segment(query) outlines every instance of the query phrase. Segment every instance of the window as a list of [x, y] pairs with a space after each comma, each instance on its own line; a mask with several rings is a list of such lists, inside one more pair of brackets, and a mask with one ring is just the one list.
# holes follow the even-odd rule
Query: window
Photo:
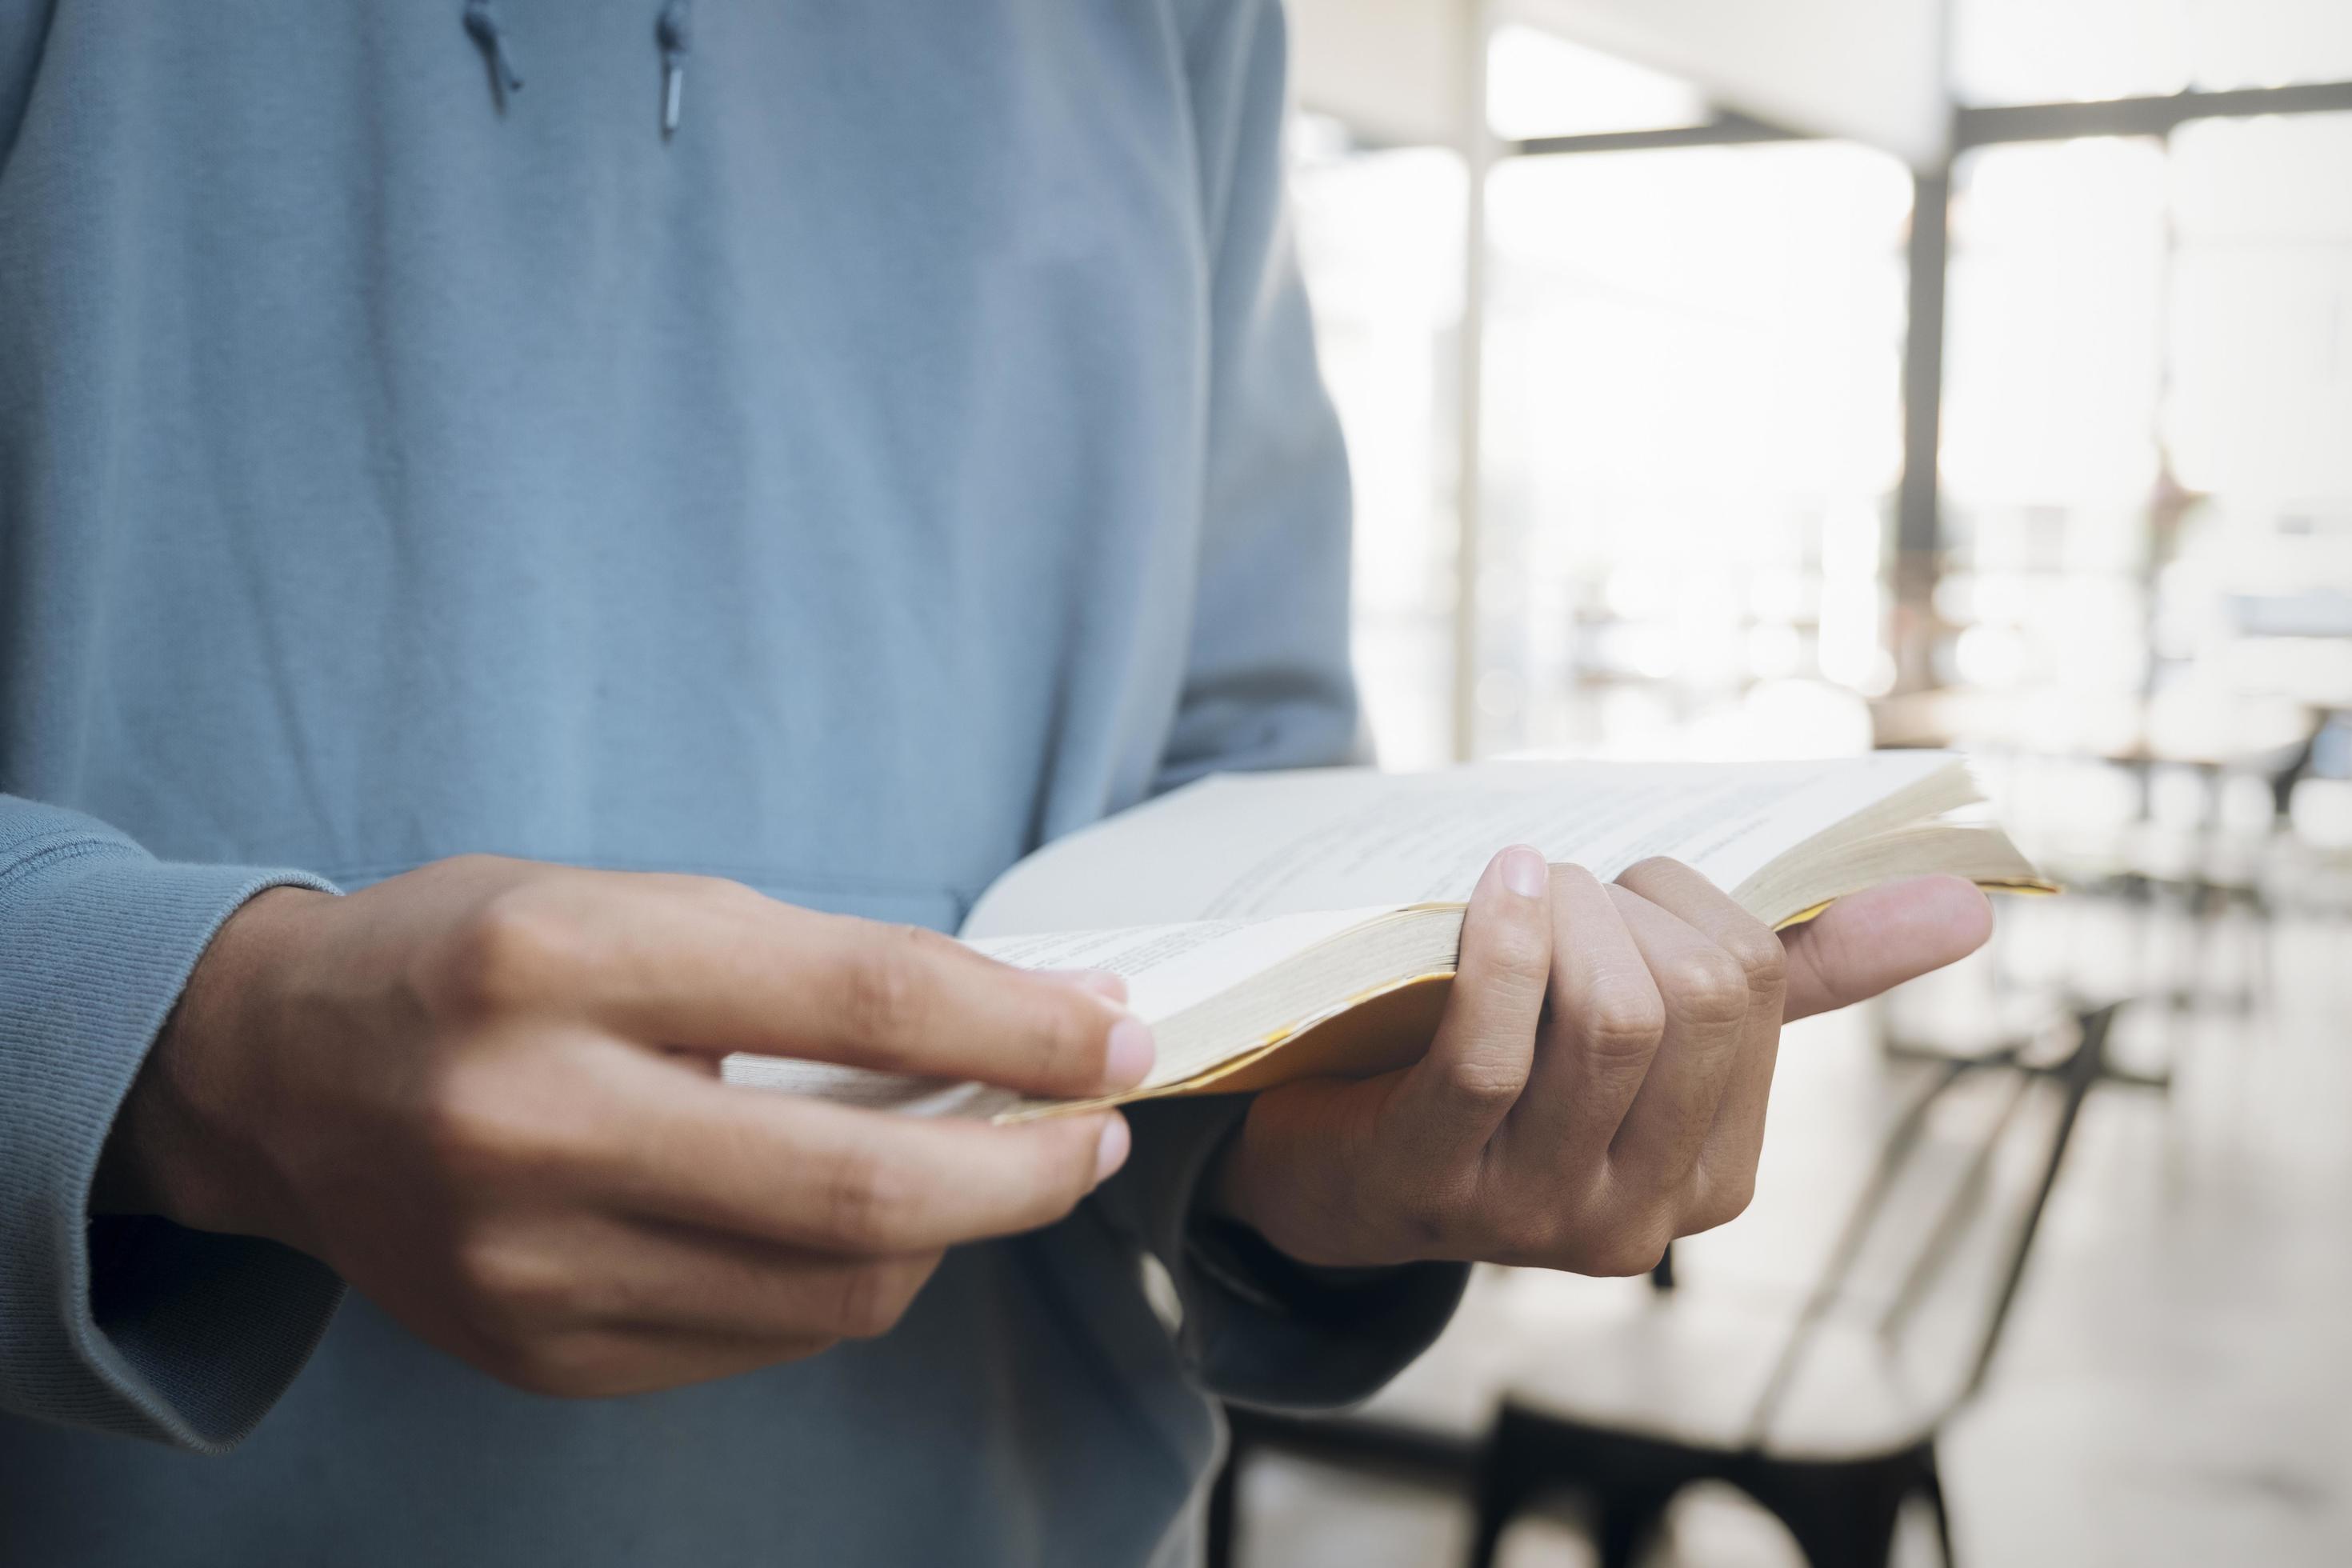
[[1408, 767], [1472, 753], [1604, 751], [1817, 753], [1868, 744], [1898, 672], [1889, 634], [1900, 633], [1906, 690], [1928, 682], [2126, 707], [2195, 684], [2352, 703], [2352, 113], [2322, 112], [2337, 88], [2168, 131], [2145, 105], [2101, 120], [2095, 100], [2185, 90], [2352, 80], [2352, 5], [2342, 0], [1957, 0], [1955, 69], [1964, 102], [2078, 105], [2052, 115], [1961, 118], [1984, 142], [1962, 151], [1950, 169], [1935, 551], [1903, 558], [1902, 604], [1890, 544], [1904, 464], [1903, 366], [1914, 180], [1890, 155], [1716, 120], [1704, 94], [1675, 79], [1527, 26], [1500, 27], [1489, 40], [1486, 110], [1505, 138], [1660, 132], [1673, 146], [1507, 152], [1486, 178], [1478, 450], [1471, 455], [1479, 512], [1467, 670], [1457, 672], [1457, 495], [1467, 180], [1464, 158], [1449, 149], [1370, 150], [1327, 121], [1302, 121], [1297, 171], [1301, 248], [1358, 481], [1357, 659], [1384, 760]]
[[1938, 650], [1942, 679], [1997, 689], [2053, 685], [2131, 692], [2143, 679], [2148, 514], [2161, 469], [2157, 416], [2161, 379], [2168, 172], [2161, 142], [2149, 139], [2101, 139], [1985, 148], [1964, 157], [1954, 172], [1942, 458], [1945, 561], [1935, 607], [1958, 634]]
[[[1823, 678], [1858, 690], [1882, 689], [1890, 673], [1881, 645], [1881, 537], [1900, 465], [1899, 357], [1904, 319], [1902, 254], [1911, 182], [1893, 158], [1845, 143], [1791, 143], [1518, 158], [1496, 170], [1489, 187], [1491, 254], [1476, 739], [1480, 752], [1663, 743], [1675, 725], [1727, 722], [1759, 684]], [[1787, 742], [1820, 749], [1825, 737], [1808, 728]]]
[[1348, 437], [1354, 495], [1354, 657], [1370, 721], [1383, 761], [1401, 766], [1436, 764], [1450, 756], [1454, 529], [1456, 334], [1461, 317], [1465, 181], [1462, 159], [1440, 149], [1357, 150], [1330, 121], [1309, 120], [1293, 129], [1293, 189], [1302, 266], [1309, 280], [1323, 369]]
[[2174, 93], [2188, 89], [2227, 89], [2352, 79], [2352, 7], [2338, 0], [1960, 0], [1954, 9], [1951, 75], [1960, 100], [1976, 104], [2065, 102]]

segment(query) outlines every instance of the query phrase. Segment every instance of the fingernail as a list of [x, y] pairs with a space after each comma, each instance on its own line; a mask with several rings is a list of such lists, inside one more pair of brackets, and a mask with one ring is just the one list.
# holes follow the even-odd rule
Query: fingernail
[[1125, 1118], [1113, 1112], [1105, 1122], [1099, 1137], [1094, 1178], [1097, 1185], [1117, 1171], [1123, 1163], [1130, 1147], [1130, 1136]]
[[1108, 971], [1088, 969], [1047, 969], [1034, 972], [1040, 976], [1123, 1004], [1127, 997], [1127, 985], [1122, 976]]
[[1530, 847], [1519, 846], [1506, 850], [1502, 857], [1501, 874], [1504, 884], [1513, 892], [1526, 898], [1541, 897], [1547, 892], [1549, 882], [1549, 868], [1541, 854]]
[[1150, 1029], [1139, 1019], [1127, 1016], [1115, 1024], [1109, 1032], [1105, 1068], [1105, 1081], [1112, 1090], [1122, 1090], [1140, 1085], [1156, 1061], [1156, 1047]]

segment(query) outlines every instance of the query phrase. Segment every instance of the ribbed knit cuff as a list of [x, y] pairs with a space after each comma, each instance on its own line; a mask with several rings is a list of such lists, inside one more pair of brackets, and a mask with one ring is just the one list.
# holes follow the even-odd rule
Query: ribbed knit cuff
[[1198, 1381], [1211, 1392], [1236, 1403], [1297, 1409], [1332, 1409], [1368, 1399], [1428, 1347], [1448, 1323], [1467, 1283], [1467, 1266], [1434, 1262], [1377, 1269], [1320, 1270], [1290, 1259], [1247, 1232], [1206, 1212], [1206, 1181], [1219, 1154], [1247, 1116], [1250, 1096], [1222, 1096], [1145, 1101], [1126, 1108], [1135, 1136], [1129, 1164], [1098, 1192], [1097, 1200], [1160, 1258], [1175, 1284], [1183, 1314], [1179, 1343]]
[[341, 1298], [341, 1282], [320, 1263], [268, 1241], [198, 1233], [154, 1219], [89, 1219], [90, 1188], [110, 1129], [147, 1052], [213, 933], [249, 897], [274, 885], [334, 889], [303, 872], [161, 863], [84, 818], [25, 803], [1, 802], [0, 867], [0, 1406], [25, 1415], [152, 1438], [205, 1452], [226, 1449], [251, 1430], [309, 1358]]

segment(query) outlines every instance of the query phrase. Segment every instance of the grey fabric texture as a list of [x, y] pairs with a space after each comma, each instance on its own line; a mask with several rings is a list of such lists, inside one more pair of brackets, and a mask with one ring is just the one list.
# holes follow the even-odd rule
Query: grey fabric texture
[[[0, 12], [0, 1561], [47, 1563], [519, 1562], [1171, 1563], [1186, 1556], [1218, 1436], [1207, 1394], [1322, 1406], [1365, 1395], [1436, 1332], [1462, 1273], [1432, 1268], [1359, 1296], [1199, 1267], [1199, 1179], [1239, 1102], [1140, 1114], [1130, 1167], [1068, 1222], [1008, 1242], [956, 1249], [896, 1331], [798, 1363], [642, 1398], [572, 1404], [522, 1395], [426, 1347], [311, 1260], [265, 1242], [87, 1215], [90, 1177], [121, 1099], [211, 932], [269, 885], [355, 888], [461, 851], [728, 877], [803, 905], [951, 930], [986, 883], [1034, 847], [1209, 770], [1336, 763], [1361, 745], [1347, 659], [1348, 480], [1280, 205], [1282, 19], [1266, 0], [912, 0], [904, 5], [697, 6], [688, 100], [671, 130], [654, 0], [498, 0], [497, 35], [526, 85], [501, 88], [457, 4], [37, 0]], [[1171, 1337], [1139, 1288], [1146, 1250], [1168, 1265], [1185, 1310]]]
[[[247, 898], [269, 885], [325, 885], [303, 875], [231, 866], [165, 866], [79, 814], [9, 800], [0, 817], [0, 1066], [7, 1088], [0, 1197], [0, 1405], [217, 1452], [244, 1436], [309, 1357], [341, 1287], [317, 1261], [263, 1241], [173, 1232], [121, 1256], [114, 1246], [132, 1226], [88, 1221], [91, 1180], [113, 1115], [196, 958], [218, 924]], [[108, 1265], [103, 1292], [93, 1282], [92, 1244]], [[278, 1310], [252, 1314], [257, 1298]]]
[[1320, 1269], [1221, 1248], [1207, 1210], [1205, 1174], [1220, 1150], [1238, 1131], [1249, 1105], [1242, 1096], [1173, 1099], [1137, 1105], [1129, 1112], [1146, 1158], [1101, 1189], [1095, 1199], [1168, 1268], [1184, 1310], [1177, 1335], [1188, 1361], [1223, 1396], [1238, 1403], [1279, 1408], [1326, 1409], [1351, 1404], [1382, 1384], [1442, 1332], [1467, 1285], [1467, 1269], [1449, 1262], [1360, 1270]]

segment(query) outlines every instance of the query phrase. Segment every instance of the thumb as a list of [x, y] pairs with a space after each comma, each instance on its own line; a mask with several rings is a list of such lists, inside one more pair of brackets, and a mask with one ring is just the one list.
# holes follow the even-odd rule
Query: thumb
[[1423, 1059], [1406, 1071], [1394, 1104], [1411, 1113], [1413, 1135], [1431, 1145], [1424, 1152], [1448, 1156], [1483, 1146], [1516, 1102], [1531, 1072], [1535, 1041], [1547, 993], [1552, 949], [1549, 868], [1538, 850], [1519, 845], [1496, 855], [1473, 891], [1464, 920], [1457, 971], [1436, 1037]]
[[1933, 875], [1892, 883], [1840, 899], [1815, 920], [1784, 932], [1788, 981], [1784, 1018], [1792, 1021], [1879, 994], [1899, 984], [1961, 959], [1983, 945], [1991, 932], [1991, 912], [1986, 895], [1965, 879]]

